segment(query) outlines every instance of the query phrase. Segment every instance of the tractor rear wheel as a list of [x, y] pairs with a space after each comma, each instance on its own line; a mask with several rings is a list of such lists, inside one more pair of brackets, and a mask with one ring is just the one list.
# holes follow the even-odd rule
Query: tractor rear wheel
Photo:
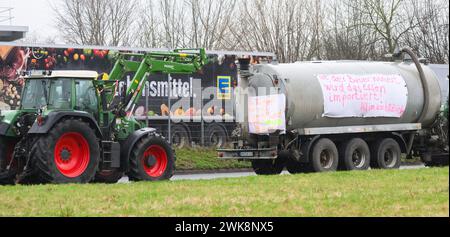
[[16, 169], [15, 164], [12, 164], [13, 168], [12, 166], [8, 171], [7, 168], [11, 161], [15, 144], [16, 143], [7, 140], [6, 138], [0, 137], [0, 185], [13, 184], [14, 184], [15, 180], [14, 179], [14, 169]]
[[131, 181], [151, 181], [168, 180], [173, 176], [175, 169], [175, 159], [176, 161], [175, 153], [168, 142], [158, 134], [156, 134], [143, 138], [137, 142], [130, 157], [130, 171], [128, 172], [128, 176]]
[[72, 119], [68, 119], [60, 122], [53, 127], [48, 134], [41, 136], [33, 145], [31, 151], [31, 155], [34, 159], [33, 166], [38, 183], [88, 183], [93, 179], [99, 165], [100, 149], [98, 141], [94, 131], [88, 124], [80, 120]]

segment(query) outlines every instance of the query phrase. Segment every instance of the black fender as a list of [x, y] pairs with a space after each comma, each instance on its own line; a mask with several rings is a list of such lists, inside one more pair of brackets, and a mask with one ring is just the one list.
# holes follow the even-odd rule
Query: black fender
[[321, 138], [321, 135], [317, 135], [315, 136], [306, 142], [302, 145], [300, 151], [301, 149], [304, 158], [300, 160], [303, 163], [309, 163], [310, 159], [310, 156], [311, 150], [316, 141], [320, 138]]
[[6, 123], [2, 122], [0, 122], [0, 135], [6, 135], [6, 132], [7, 134], [9, 127], [10, 129], [10, 125]]
[[102, 133], [100, 128], [94, 117], [90, 114], [86, 112], [80, 111], [52, 111], [45, 117], [42, 125], [40, 125], [36, 122], [32, 125], [31, 129], [27, 132], [30, 134], [46, 134], [52, 129], [54, 125], [60, 121], [65, 118], [80, 118], [89, 123], [92, 128], [94, 128], [96, 133], [99, 138], [102, 138]]
[[206, 127], [206, 131], [207, 130], [214, 127], [215, 126], [216, 126], [222, 129], [225, 132], [227, 139], [229, 136], [228, 132], [226, 128], [223, 124], [215, 122], [214, 122], [210, 124]]
[[[173, 128], [180, 127], [184, 129], [187, 133], [189, 139], [191, 140], [192, 136], [191, 135], [191, 131], [189, 127], [186, 123], [182, 122], [178, 123], [175, 123], [171, 125], [171, 132]], [[168, 129], [167, 131], [167, 136], [168, 134]]]
[[142, 138], [149, 135], [155, 135], [156, 133], [156, 129], [154, 128], [143, 128], [138, 130], [137, 130], [130, 134], [127, 139], [122, 142], [121, 143], [121, 170], [126, 171], [128, 171], [129, 167], [129, 158], [134, 147], [137, 142]]
[[403, 135], [399, 133], [395, 132], [392, 132], [392, 138], [397, 141], [397, 142], [400, 146], [402, 152], [405, 153], [409, 154], [411, 152], [409, 151], [408, 150], [408, 146], [406, 141]]

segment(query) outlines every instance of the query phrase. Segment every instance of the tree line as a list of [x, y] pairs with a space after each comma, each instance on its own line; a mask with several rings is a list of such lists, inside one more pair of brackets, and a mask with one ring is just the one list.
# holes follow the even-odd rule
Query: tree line
[[406, 46], [413, 48], [421, 57], [428, 58], [431, 63], [448, 63], [449, 51], [449, 2], [445, 0], [244, 0], [80, 0], [64, 0], [58, 5], [53, 6], [56, 16], [55, 21], [66, 43], [78, 44], [164, 48], [180, 48], [203, 47], [208, 49], [225, 50], [260, 51], [276, 53], [280, 62], [291, 62], [314, 59], [323, 60], [377, 60], [382, 59], [385, 54], [394, 52], [396, 48]]

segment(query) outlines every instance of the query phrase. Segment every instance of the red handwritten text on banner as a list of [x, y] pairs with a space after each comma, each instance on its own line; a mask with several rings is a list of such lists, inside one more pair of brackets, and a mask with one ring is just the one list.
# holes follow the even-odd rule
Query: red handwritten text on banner
[[322, 88], [324, 100], [324, 112], [323, 116], [328, 117], [340, 118], [345, 117], [396, 117], [398, 118], [402, 116], [406, 108], [408, 91], [404, 79], [399, 75], [390, 75], [376, 74], [364, 75], [342, 74], [323, 74], [317, 76]]

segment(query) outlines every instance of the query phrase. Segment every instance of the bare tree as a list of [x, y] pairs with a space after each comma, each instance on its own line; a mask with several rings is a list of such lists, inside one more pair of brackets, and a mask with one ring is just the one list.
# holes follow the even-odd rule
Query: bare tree
[[163, 45], [160, 33], [161, 22], [158, 13], [157, 5], [153, 1], [149, 1], [144, 4], [140, 6], [140, 10], [139, 14], [141, 17], [139, 21], [139, 26], [134, 33], [138, 41], [139, 46], [145, 47], [156, 48], [160, 47]]
[[448, 63], [449, 51], [449, 41], [448, 37], [449, 33], [449, 13], [448, 11], [450, 2], [442, 0], [409, 0], [407, 6], [407, 13], [409, 18], [415, 19], [418, 23], [418, 27], [406, 34], [404, 44], [414, 48], [420, 55], [429, 59], [433, 63]]
[[329, 60], [346, 59], [353, 59], [362, 60], [374, 57], [371, 47], [376, 40], [376, 33], [368, 27], [364, 26], [365, 20], [364, 15], [360, 9], [361, 0], [335, 0], [330, 2], [325, 11], [327, 16], [325, 26], [325, 31], [322, 36], [324, 51], [324, 58]]
[[220, 1], [214, 0], [187, 0], [187, 3], [190, 7], [191, 19], [190, 24], [191, 28], [190, 33], [188, 36], [190, 40], [190, 45], [194, 47], [203, 47], [211, 49], [226, 47], [224, 42], [233, 18], [236, 7], [236, 0], [224, 0]]
[[248, 0], [244, 1], [232, 0], [113, 0], [64, 0], [58, 7], [54, 6], [57, 16], [57, 23], [67, 43], [84, 44], [117, 45], [135, 45], [154, 48], [202, 47], [210, 49], [261, 51], [275, 52], [281, 62], [291, 62], [316, 58], [333, 60], [340, 59], [381, 59], [386, 52], [393, 52], [396, 48], [404, 45], [412, 47], [423, 56], [427, 57], [433, 62], [448, 63], [449, 49], [448, 35], [449, 31], [448, 15], [449, 3], [445, 0], [276, 0]]
[[311, 27], [307, 27], [311, 19], [308, 15], [308, 8], [311, 7], [311, 1], [304, 2], [285, 0], [253, 0], [242, 2], [239, 8], [242, 11], [231, 32], [237, 45], [241, 48], [248, 50], [268, 51], [276, 53], [280, 62], [292, 62], [305, 59], [308, 56], [310, 47]]
[[366, 14], [369, 20], [366, 26], [370, 27], [380, 35], [380, 39], [384, 41], [387, 47], [383, 50], [389, 52], [394, 52], [402, 36], [409, 31], [415, 28], [419, 24], [411, 18], [409, 20], [405, 15], [402, 6], [404, 6], [405, 0], [363, 0], [361, 5], [362, 9]]
[[107, 20], [109, 23], [110, 41], [109, 45], [130, 45], [132, 42], [131, 35], [133, 28], [133, 20], [135, 17], [135, 7], [137, 6], [137, 2], [133, 0], [116, 0], [112, 1], [108, 1], [108, 16]]
[[58, 6], [53, 6], [56, 13], [56, 24], [61, 31], [64, 38], [68, 43], [83, 44], [106, 45], [112, 45], [114, 46], [126, 44], [129, 39], [129, 30], [131, 26], [134, 1], [118, 0], [114, 1], [102, 0], [65, 0]]

